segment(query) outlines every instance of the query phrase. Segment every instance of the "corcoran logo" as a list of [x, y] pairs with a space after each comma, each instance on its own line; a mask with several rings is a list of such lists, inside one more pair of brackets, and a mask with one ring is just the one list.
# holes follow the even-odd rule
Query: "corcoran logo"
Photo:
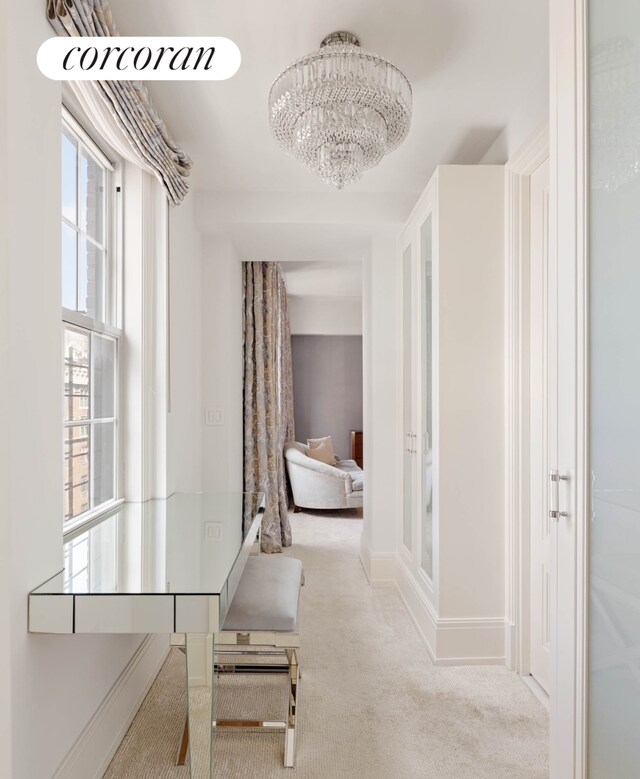
[[37, 54], [37, 64], [43, 74], [53, 80], [223, 80], [233, 76], [240, 67], [241, 57], [240, 50], [234, 42], [225, 37], [57, 37], [46, 40], [40, 47]]

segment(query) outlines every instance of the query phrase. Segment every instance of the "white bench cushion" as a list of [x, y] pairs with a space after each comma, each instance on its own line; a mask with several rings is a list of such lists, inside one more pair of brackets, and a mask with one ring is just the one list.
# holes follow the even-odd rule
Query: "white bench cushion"
[[248, 632], [257, 631], [294, 632], [298, 630], [300, 589], [302, 582], [302, 563], [299, 559], [270, 555], [249, 556], [223, 626], [223, 630]]

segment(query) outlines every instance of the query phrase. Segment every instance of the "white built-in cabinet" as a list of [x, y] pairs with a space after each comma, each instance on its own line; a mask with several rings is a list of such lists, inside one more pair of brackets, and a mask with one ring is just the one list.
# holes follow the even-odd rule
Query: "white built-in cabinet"
[[505, 653], [504, 604], [505, 571], [504, 454], [505, 416], [504, 346], [504, 168], [500, 166], [447, 166], [438, 167], [402, 232], [398, 248], [398, 266], [402, 299], [400, 394], [402, 406], [402, 488], [398, 519], [398, 585], [437, 662], [502, 662]]

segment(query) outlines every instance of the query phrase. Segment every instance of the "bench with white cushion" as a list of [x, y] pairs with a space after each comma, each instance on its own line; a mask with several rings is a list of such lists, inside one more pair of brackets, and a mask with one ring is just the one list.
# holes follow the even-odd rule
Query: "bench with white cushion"
[[302, 563], [297, 559], [288, 557], [261, 554], [249, 557], [224, 622], [222, 634], [215, 638], [218, 642], [235, 632], [269, 632], [285, 634], [297, 633], [299, 620], [300, 589], [302, 582]]
[[[215, 636], [216, 673], [286, 673], [289, 678], [289, 709], [286, 721], [269, 722], [258, 720], [215, 720], [214, 727], [282, 729], [285, 733], [284, 762], [285, 767], [293, 767], [295, 760], [295, 745], [299, 672], [299, 625], [300, 591], [303, 581], [302, 565], [299, 560], [278, 555], [258, 555], [249, 557], [225, 620], [222, 631]], [[271, 662], [248, 663], [226, 662], [225, 657], [249, 654], [262, 655], [281, 655], [286, 662], [278, 664]]]
[[[214, 670], [216, 674], [235, 673], [259, 674], [286, 673], [289, 677], [289, 707], [286, 721], [240, 720], [212, 720], [213, 728], [258, 728], [285, 730], [284, 763], [285, 767], [293, 767], [295, 760], [295, 744], [299, 677], [300, 677], [298, 652], [300, 644], [299, 629], [300, 592], [303, 582], [302, 564], [299, 560], [279, 555], [258, 554], [248, 558], [221, 631], [214, 636], [215, 655]], [[237, 656], [260, 655], [280, 656], [284, 662], [238, 662]], [[178, 763], [185, 764], [189, 740], [188, 727], [186, 722]]]

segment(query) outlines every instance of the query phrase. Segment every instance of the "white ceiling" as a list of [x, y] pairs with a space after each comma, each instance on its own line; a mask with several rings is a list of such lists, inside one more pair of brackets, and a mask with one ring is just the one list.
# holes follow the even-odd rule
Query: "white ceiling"
[[406, 73], [414, 90], [414, 116], [411, 130], [403, 145], [349, 189], [354, 192], [420, 192], [437, 164], [449, 162], [477, 162], [531, 90], [538, 90], [547, 72], [547, 3], [543, 0], [282, 0], [191, 0], [177, 4], [174, 0], [111, 0], [114, 17], [122, 35], [219, 35], [229, 37], [239, 45], [243, 62], [237, 75], [227, 82], [151, 82], [151, 94], [176, 139], [194, 159], [194, 188], [208, 191], [321, 192], [333, 190], [278, 147], [268, 129], [267, 98], [271, 82], [291, 61], [317, 48], [323, 36], [335, 30], [354, 31], [363, 46], [390, 60]]
[[[224, 35], [237, 43], [243, 56], [239, 72], [227, 82], [151, 82], [148, 86], [154, 100], [175, 139], [193, 159], [192, 194], [197, 222], [203, 235], [229, 235], [242, 259], [284, 261], [289, 294], [304, 297], [358, 297], [361, 293], [361, 261], [370, 248], [373, 235], [396, 235], [438, 163], [477, 163], [500, 132], [528, 102], [536, 106], [543, 104], [547, 77], [547, 0], [226, 0], [111, 0], [114, 17], [122, 35]], [[388, 59], [402, 69], [412, 83], [414, 106], [412, 128], [404, 143], [358, 183], [340, 192], [325, 184], [277, 146], [269, 131], [267, 101], [271, 82], [289, 63], [317, 48], [324, 35], [337, 30], [349, 30], [358, 36], [362, 46]]]

